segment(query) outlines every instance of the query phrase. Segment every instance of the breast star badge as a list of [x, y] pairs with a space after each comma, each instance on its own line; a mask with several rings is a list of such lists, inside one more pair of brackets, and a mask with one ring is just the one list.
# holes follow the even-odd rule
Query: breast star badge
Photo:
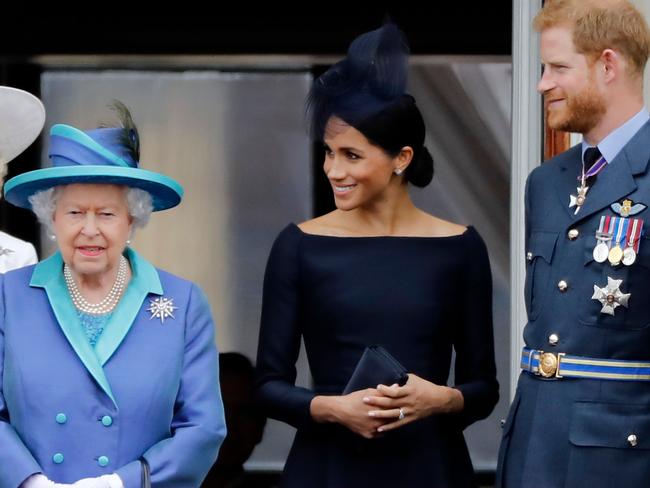
[[631, 295], [630, 293], [622, 293], [620, 289], [623, 280], [615, 280], [608, 276], [608, 283], [606, 287], [601, 288], [594, 284], [594, 292], [592, 299], [598, 300], [602, 304], [601, 313], [608, 314], [613, 316], [617, 307], [621, 305], [627, 308], [629, 299]]

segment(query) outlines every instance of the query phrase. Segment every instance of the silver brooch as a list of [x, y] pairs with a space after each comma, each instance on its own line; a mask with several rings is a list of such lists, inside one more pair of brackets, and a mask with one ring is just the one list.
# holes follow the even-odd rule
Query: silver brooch
[[157, 297], [157, 298], [150, 300], [150, 307], [147, 309], [151, 314], [150, 320], [154, 318], [159, 318], [163, 324], [165, 319], [169, 317], [174, 318], [173, 311], [177, 309], [178, 307], [173, 306], [173, 299], [161, 297]]

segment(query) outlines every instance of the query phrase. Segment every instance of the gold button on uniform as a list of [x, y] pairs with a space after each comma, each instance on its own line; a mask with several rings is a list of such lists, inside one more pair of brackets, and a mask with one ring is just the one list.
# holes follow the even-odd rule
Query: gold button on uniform
[[575, 240], [579, 235], [579, 230], [577, 229], [570, 229], [567, 234], [568, 238], [571, 240]]
[[634, 447], [637, 446], [638, 442], [637, 437], [635, 434], [632, 434], [628, 436], [627, 440], [630, 446]]
[[560, 280], [557, 285], [558, 288], [560, 292], [565, 292], [568, 288], [568, 283], [564, 280]]
[[548, 340], [549, 344], [553, 346], [557, 345], [559, 341], [559, 337], [557, 334], [553, 333], [549, 335]]

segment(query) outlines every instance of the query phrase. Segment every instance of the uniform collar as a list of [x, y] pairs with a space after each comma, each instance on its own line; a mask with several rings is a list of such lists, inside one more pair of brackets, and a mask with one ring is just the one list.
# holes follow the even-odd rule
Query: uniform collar
[[[611, 163], [626, 145], [643, 126], [650, 119], [650, 115], [645, 107], [636, 114], [605, 137], [597, 146], [600, 152], [607, 162]], [[582, 154], [583, 158], [586, 150], [590, 147], [587, 142], [582, 140]]]

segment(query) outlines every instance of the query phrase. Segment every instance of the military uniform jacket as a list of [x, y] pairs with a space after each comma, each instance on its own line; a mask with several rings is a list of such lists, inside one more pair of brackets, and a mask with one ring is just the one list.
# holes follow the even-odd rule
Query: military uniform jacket
[[[127, 488], [140, 488], [141, 472], [139, 457], [145, 457], [150, 465], [153, 486], [186, 488], [198, 486], [212, 464], [225, 434], [225, 424], [218, 380], [217, 353], [214, 344], [214, 327], [207, 301], [197, 285], [157, 269], [129, 249], [127, 253], [133, 272], [132, 278], [94, 350], [86, 338], [63, 280], [61, 255], [57, 253], [39, 264], [0, 275], [0, 488], [16, 488], [29, 476], [39, 471], [58, 483], [72, 483], [81, 478], [117, 473]], [[153, 302], [158, 298], [173, 299], [164, 320], [152, 314]]]
[[[526, 239], [527, 261], [525, 295], [528, 317], [523, 337], [528, 348], [594, 358], [650, 361], [650, 211], [647, 207], [633, 218], [643, 219], [645, 227], [636, 261], [630, 266], [596, 262], [593, 255], [600, 219], [602, 215], [618, 216], [611, 206], [627, 199], [650, 206], [650, 123], [646, 123], [598, 176], [578, 214], [568, 206], [570, 193], [575, 195], [581, 168], [581, 146], [576, 146], [535, 169], [528, 178], [526, 193]], [[516, 394], [503, 433], [497, 486], [589, 487], [593, 488], [614, 486], [641, 487], [650, 484], [650, 382], [594, 379], [543, 379], [524, 372], [520, 377]], [[620, 292], [630, 293], [628, 308], [619, 306], [613, 315], [601, 313], [602, 303], [592, 297], [595, 285], [605, 288], [609, 278], [621, 280]]]

